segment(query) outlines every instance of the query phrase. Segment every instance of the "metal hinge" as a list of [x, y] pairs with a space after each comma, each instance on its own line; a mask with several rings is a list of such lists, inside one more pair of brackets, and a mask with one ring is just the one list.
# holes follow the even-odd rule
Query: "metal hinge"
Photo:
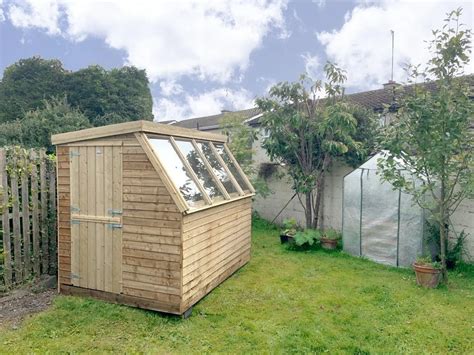
[[81, 277], [77, 274], [71, 273], [70, 274], [71, 279], [78, 279]]
[[122, 224], [112, 223], [108, 223], [107, 226], [108, 224], [108, 228], [115, 229], [117, 229], [122, 228]]
[[78, 207], [72, 206], [71, 204], [70, 209], [71, 213], [76, 212], [80, 212], [80, 208]]
[[124, 213], [120, 210], [108, 209], [108, 213], [112, 216], [121, 215]]
[[71, 224], [80, 224], [80, 220], [71, 220]]
[[71, 158], [76, 156], [80, 156], [80, 154], [81, 153], [72, 151], [71, 150], [70, 155]]

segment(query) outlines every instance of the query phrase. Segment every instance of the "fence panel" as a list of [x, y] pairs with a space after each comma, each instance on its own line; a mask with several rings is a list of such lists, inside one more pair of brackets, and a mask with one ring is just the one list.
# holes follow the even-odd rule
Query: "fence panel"
[[56, 242], [56, 190], [55, 159], [46, 155], [45, 150], [26, 150], [19, 147], [0, 148], [0, 289], [8, 289], [29, 279], [44, 274], [56, 274], [57, 261]]

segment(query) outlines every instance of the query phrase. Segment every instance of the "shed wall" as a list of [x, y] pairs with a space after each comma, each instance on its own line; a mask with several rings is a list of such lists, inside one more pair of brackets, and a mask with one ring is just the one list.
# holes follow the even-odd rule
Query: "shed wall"
[[70, 222], [71, 218], [70, 213], [70, 172], [69, 147], [63, 146], [57, 146], [57, 169], [58, 217], [58, 279], [59, 284], [71, 285], [71, 226]]
[[249, 261], [250, 257], [251, 233], [251, 198], [249, 197], [188, 215], [183, 217], [183, 299], [181, 309], [183, 311], [203, 297], [239, 268]]

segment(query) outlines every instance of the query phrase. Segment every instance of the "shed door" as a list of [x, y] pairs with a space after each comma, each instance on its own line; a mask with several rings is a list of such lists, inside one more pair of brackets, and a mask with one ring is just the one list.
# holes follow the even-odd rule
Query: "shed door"
[[71, 277], [73, 285], [86, 288], [116, 293], [120, 293], [122, 288], [122, 149], [121, 145], [111, 145], [103, 146], [92, 146], [70, 147], [71, 162], [70, 166], [71, 200]]

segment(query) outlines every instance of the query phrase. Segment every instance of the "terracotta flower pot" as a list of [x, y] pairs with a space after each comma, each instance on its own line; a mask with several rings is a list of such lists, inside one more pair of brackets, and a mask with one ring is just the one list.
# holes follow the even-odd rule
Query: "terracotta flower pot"
[[322, 248], [326, 250], [334, 250], [338, 247], [337, 246], [338, 241], [335, 239], [331, 239], [323, 237], [320, 238], [321, 246]]
[[417, 284], [423, 287], [430, 288], [436, 288], [440, 282], [441, 276], [441, 270], [428, 265], [421, 265], [414, 262], [413, 267], [415, 271]]

